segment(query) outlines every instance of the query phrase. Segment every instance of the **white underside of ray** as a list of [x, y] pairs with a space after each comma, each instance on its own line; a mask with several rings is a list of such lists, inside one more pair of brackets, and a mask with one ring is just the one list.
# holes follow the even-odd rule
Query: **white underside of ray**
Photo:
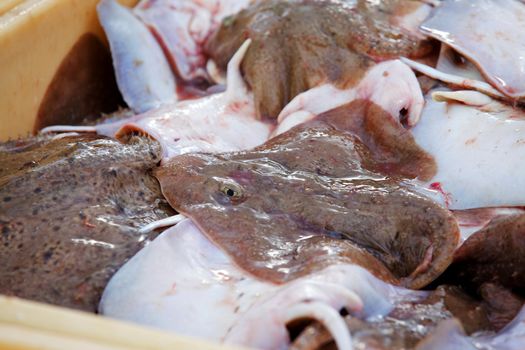
[[270, 135], [271, 125], [256, 119], [255, 109], [252, 95], [246, 87], [240, 73], [240, 65], [251, 40], [247, 40], [232, 58], [228, 66], [226, 91], [196, 100], [189, 100], [148, 112], [139, 117], [136, 121], [123, 125], [117, 135], [135, 130], [146, 133], [161, 143], [163, 151], [163, 159], [166, 160], [177, 155], [192, 152], [222, 152], [235, 151], [252, 148], [265, 142]]
[[102, 0], [97, 7], [99, 18], [106, 34], [110, 45], [117, 82], [121, 93], [128, 106], [138, 113], [144, 112], [164, 104], [177, 101], [176, 83], [169, 64], [160, 46], [153, 35], [143, 23], [132, 14], [131, 10], [121, 5], [116, 0]]
[[433, 13], [431, 17], [420, 26], [423, 32], [449, 45], [473, 62], [483, 74], [486, 80], [507, 96], [517, 99], [525, 96], [525, 5], [517, 0], [452, 0], [443, 2]]
[[334, 265], [323, 270], [282, 285], [278, 285], [258, 280], [247, 274], [234, 265], [230, 258], [208, 240], [190, 220], [184, 220], [174, 227], [166, 231], [137, 254], [116, 273], [105, 289], [100, 305], [100, 312], [105, 315], [192, 336], [197, 336], [216, 341], [267, 349], [285, 348], [290, 344], [285, 324], [295, 319], [307, 316], [324, 324], [332, 333], [337, 343], [348, 349], [352, 337], [338, 312], [344, 307], [351, 313], [358, 313], [364, 317], [386, 315], [401, 298], [424, 298], [428, 293], [411, 291], [391, 286], [377, 279], [361, 267], [346, 264]]
[[411, 130], [418, 144], [435, 158], [438, 168], [437, 173], [430, 183], [438, 183], [448, 197], [451, 209], [461, 209], [525, 205], [525, 164], [522, 160], [525, 156], [525, 114], [521, 111], [491, 99], [487, 96], [474, 91], [435, 91], [426, 98], [426, 104], [419, 123]]
[[479, 81], [485, 81], [478, 69], [469, 61], [458, 53], [453, 49], [446, 44], [442, 44], [441, 47], [439, 57], [437, 62], [436, 69], [441, 72], [468, 79]]

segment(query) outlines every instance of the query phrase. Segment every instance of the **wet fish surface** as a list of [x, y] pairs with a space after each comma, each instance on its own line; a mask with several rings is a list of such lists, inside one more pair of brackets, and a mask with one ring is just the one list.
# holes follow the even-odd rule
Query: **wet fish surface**
[[206, 45], [206, 53], [223, 69], [245, 39], [250, 38], [254, 41], [247, 54], [242, 66], [247, 81], [254, 93], [255, 105], [260, 118], [276, 118], [282, 108], [298, 94], [311, 88], [326, 82], [334, 83], [340, 88], [352, 86], [359, 82], [365, 71], [377, 61], [392, 59], [402, 56], [415, 57], [425, 56], [432, 48], [424, 37], [404, 28], [400, 23], [404, 16], [416, 11], [421, 6], [428, 6], [416, 1], [383, 1], [379, 2], [361, 1], [292, 1], [273, 0], [269, 1], [259, 1], [235, 15], [224, 19], [220, 28], [209, 40]]
[[[178, 156], [155, 171], [163, 192], [170, 204], [178, 211], [188, 216], [242, 268], [260, 278], [282, 283], [340, 261], [360, 264], [380, 277], [390, 276], [386, 280], [415, 288], [421, 287], [433, 280], [448, 266], [459, 239], [458, 225], [450, 212], [412, 188], [404, 180], [426, 172], [432, 173], [434, 165], [432, 159], [418, 148], [410, 134], [398, 123], [385, 128], [377, 120], [390, 120], [390, 115], [370, 102], [358, 100], [317, 117], [314, 121], [299, 126], [251, 151], [215, 155], [200, 153]], [[362, 264], [364, 257], [375, 262]]]
[[462, 285], [466, 288], [475, 292], [482, 288], [484, 284], [489, 283], [502, 286], [521, 295], [525, 295], [525, 214], [515, 214], [494, 218], [483, 228], [468, 238], [454, 254], [454, 262], [447, 270], [443, 278], [448, 281]]
[[158, 184], [149, 172], [160, 161], [160, 150], [158, 144], [146, 139], [133, 138], [129, 144], [124, 145], [115, 140], [92, 135], [66, 136], [55, 138], [34, 138], [0, 144], [0, 260], [0, 293], [73, 308], [94, 312], [107, 281], [118, 268], [157, 234], [140, 234], [137, 227], [162, 218], [173, 213], [162, 197]]

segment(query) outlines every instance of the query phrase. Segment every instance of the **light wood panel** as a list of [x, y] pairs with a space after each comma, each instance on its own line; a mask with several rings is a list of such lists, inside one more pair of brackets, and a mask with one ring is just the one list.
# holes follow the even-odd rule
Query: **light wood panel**
[[76, 349], [111, 350], [132, 349], [151, 350], [156, 349], [160, 350], [185, 349], [203, 350], [240, 349], [231, 347], [226, 347], [194, 339], [114, 320], [104, 317], [87, 313], [0, 295], [0, 349], [52, 349], [63, 350]]

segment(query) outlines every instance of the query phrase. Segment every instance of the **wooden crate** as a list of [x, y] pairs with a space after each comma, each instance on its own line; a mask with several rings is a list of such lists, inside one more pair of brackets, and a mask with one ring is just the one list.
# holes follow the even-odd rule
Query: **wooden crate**
[[29, 301], [11, 297], [0, 296], [0, 349], [51, 350], [119, 350], [123, 349], [138, 350], [171, 350], [175, 349], [212, 350], [226, 349], [226, 347], [186, 337], [178, 336], [168, 333], [124, 322], [117, 321], [101, 316], [87, 313]]

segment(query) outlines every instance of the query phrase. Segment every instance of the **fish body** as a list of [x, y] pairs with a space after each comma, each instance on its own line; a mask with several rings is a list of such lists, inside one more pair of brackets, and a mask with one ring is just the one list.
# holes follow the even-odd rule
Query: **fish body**
[[407, 184], [405, 180], [433, 172], [433, 161], [417, 147], [409, 132], [395, 122], [387, 128], [380, 122], [391, 120], [390, 115], [369, 101], [354, 101], [346, 106], [319, 116], [315, 120], [297, 127], [251, 151], [221, 154], [189, 154], [174, 158], [156, 171], [163, 193], [174, 208], [190, 218], [217, 244], [232, 256], [237, 264], [262, 279], [283, 283], [338, 261], [348, 261], [365, 266], [382, 278], [416, 288], [427, 284], [448, 265], [459, 238], [457, 223], [448, 211]]

